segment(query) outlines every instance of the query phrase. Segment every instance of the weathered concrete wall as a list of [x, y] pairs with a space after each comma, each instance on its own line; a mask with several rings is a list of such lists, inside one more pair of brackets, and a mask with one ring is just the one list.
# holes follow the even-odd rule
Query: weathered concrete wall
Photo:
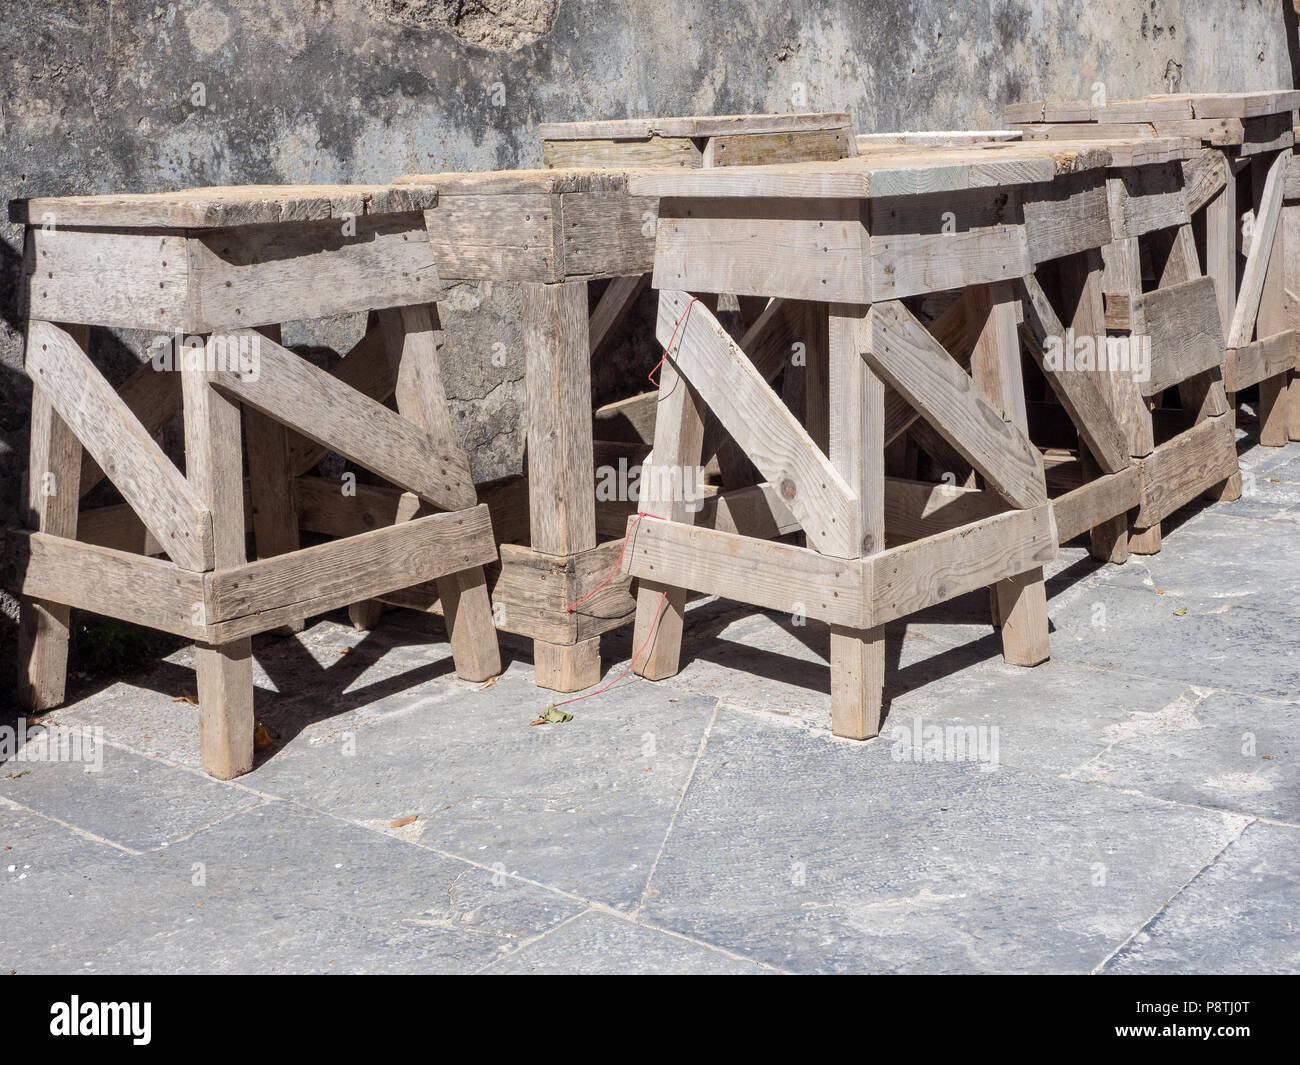
[[[1043, 95], [1083, 96], [1100, 80], [1111, 97], [1156, 91], [1248, 89], [1292, 85], [1284, 0], [981, 0], [963, 4], [918, 0], [788, 0], [784, 2], [665, 0], [161, 0], [4, 0], [0, 188], [2, 196], [170, 189], [206, 183], [383, 181], [405, 172], [537, 165], [541, 151], [534, 133], [538, 121], [659, 114], [849, 109], [860, 131], [995, 125], [1006, 101]], [[479, 477], [519, 468], [523, 390], [516, 294], [507, 286], [457, 286], [447, 301], [449, 390]], [[14, 295], [22, 234], [7, 223], [0, 234], [0, 313], [0, 519], [13, 514], [25, 449], [28, 390], [21, 369], [21, 322]], [[355, 340], [363, 323], [352, 317], [286, 332], [287, 342], [331, 350]], [[100, 340], [100, 353], [120, 376], [129, 368], [137, 337]], [[619, 387], [605, 367], [601, 388]]]

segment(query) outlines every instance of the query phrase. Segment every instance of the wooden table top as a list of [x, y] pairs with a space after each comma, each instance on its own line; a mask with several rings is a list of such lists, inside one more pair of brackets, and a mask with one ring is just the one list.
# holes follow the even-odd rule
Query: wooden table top
[[347, 215], [359, 216], [408, 212], [436, 206], [438, 188], [423, 182], [405, 182], [399, 185], [262, 185], [193, 188], [171, 192], [112, 195], [42, 197], [12, 200], [9, 205], [10, 222], [38, 226], [50, 220], [58, 227], [165, 228], [222, 228], [244, 225], [318, 220]]

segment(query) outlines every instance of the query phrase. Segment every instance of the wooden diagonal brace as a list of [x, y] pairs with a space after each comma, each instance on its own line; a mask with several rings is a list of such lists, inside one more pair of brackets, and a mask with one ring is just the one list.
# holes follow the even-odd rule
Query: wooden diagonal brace
[[682, 291], [661, 291], [657, 332], [661, 344], [674, 344], [668, 356], [739, 446], [780, 493], [816, 547], [840, 541], [840, 530], [851, 528], [856, 497], [828, 459], [709, 310]]
[[871, 367], [907, 400], [1011, 505], [1024, 509], [1047, 502], [1042, 458], [1024, 433], [1003, 419], [996, 409], [976, 393], [974, 383], [899, 300], [873, 305], [871, 312], [870, 349], [861, 353]]
[[187, 569], [211, 569], [213, 562], [212, 517], [195, 491], [68, 332], [53, 323], [34, 321], [30, 323], [26, 364], [28, 373], [53, 406], [173, 560]]
[[256, 343], [256, 372], [230, 366], [213, 369], [213, 385], [361, 466], [445, 510], [458, 510], [475, 505], [475, 495], [467, 456], [460, 449], [435, 440], [418, 427], [377, 402], [342, 384], [339, 379], [254, 331], [240, 330], [228, 335], [238, 342]]

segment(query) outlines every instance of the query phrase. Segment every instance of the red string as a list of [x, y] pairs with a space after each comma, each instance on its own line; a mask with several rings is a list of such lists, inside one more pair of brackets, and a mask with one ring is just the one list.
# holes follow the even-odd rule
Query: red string
[[[652, 640], [666, 600], [667, 588], [662, 594], [647, 636], [641, 647], [636, 650], [623, 672], [612, 681], [595, 691], [551, 704], [555, 708], [603, 693], [611, 688], [625, 677], [633, 668], [637, 660]], [[622, 560], [632, 538], [632, 534], [640, 520], [647, 517], [663, 519], [659, 516], [639, 510], [630, 526], [618, 559], [611, 570], [599, 584], [588, 593], [566, 607], [566, 611], [571, 612], [579, 604], [600, 590], [620, 568]]]
[[656, 608], [655, 616], [646, 639], [633, 655], [626, 668], [612, 681], [597, 690], [551, 704], [556, 708], [604, 693], [614, 686], [631, 672], [637, 660], [649, 645], [654, 636], [667, 596], [667, 589], [665, 589]]
[[675, 325], [673, 333], [668, 344], [665, 348], [664, 356], [657, 362], [648, 375], [649, 382], [660, 388], [660, 382], [655, 379], [654, 375], [660, 368], [667, 357], [679, 330], [687, 316], [692, 305], [697, 301], [697, 297], [691, 296], [682, 314]]

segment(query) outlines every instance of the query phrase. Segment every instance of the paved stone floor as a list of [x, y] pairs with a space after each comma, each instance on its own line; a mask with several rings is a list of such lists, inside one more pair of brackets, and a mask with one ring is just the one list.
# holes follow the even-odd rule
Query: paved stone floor
[[[487, 687], [458, 681], [443, 638], [417, 614], [393, 613], [370, 635], [324, 619], [299, 636], [258, 645], [257, 714], [273, 739], [251, 775], [223, 784], [200, 773], [188, 651], [116, 684], [80, 679], [75, 702], [47, 717], [60, 725], [102, 727], [102, 766], [29, 758], [0, 765], [0, 971], [723, 972], [1300, 972], [1300, 448], [1245, 452], [1247, 494], [1238, 502], [1187, 511], [1168, 524], [1163, 553], [1099, 568], [1076, 543], [1048, 571], [1054, 658], [1029, 672], [1004, 665], [979, 594], [889, 628], [890, 712], [882, 739], [858, 744], [829, 735], [825, 631], [725, 603], [705, 602], [690, 611], [683, 673], [658, 685], [630, 677], [604, 695], [571, 705], [572, 722], [530, 727], [549, 697], [533, 685], [528, 644], [506, 639], [507, 673]], [[611, 678], [631, 651], [625, 631], [604, 642]]]

